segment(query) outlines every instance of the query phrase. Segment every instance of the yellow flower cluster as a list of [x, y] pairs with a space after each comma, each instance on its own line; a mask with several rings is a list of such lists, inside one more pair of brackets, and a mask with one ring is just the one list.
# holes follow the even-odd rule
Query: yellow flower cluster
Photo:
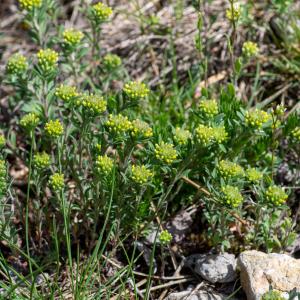
[[48, 48], [49, 49], [40, 49], [38, 53], [37, 52], [38, 63], [43, 70], [47, 72], [54, 69], [56, 67], [58, 60], [58, 54], [57, 52], [53, 50]]
[[26, 57], [22, 55], [17, 53], [17, 54], [12, 55], [9, 59], [6, 67], [6, 71], [10, 74], [12, 74], [19, 75], [23, 73], [27, 70], [28, 64]]
[[190, 139], [192, 135], [191, 134], [189, 130], [186, 130], [178, 127], [175, 129], [174, 138], [174, 139], [178, 144], [183, 145], [187, 144], [189, 139]]
[[177, 152], [174, 148], [173, 144], [162, 142], [160, 144], [156, 144], [155, 147], [155, 154], [156, 158], [165, 163], [170, 164], [177, 158]]
[[107, 20], [111, 15], [112, 14], [112, 10], [111, 7], [108, 6], [103, 3], [99, 2], [98, 3], [92, 6], [93, 14], [94, 12], [95, 20], [98, 22], [103, 22]]
[[286, 110], [285, 106], [281, 104], [279, 105], [277, 105], [274, 111], [275, 115], [280, 116], [284, 115], [284, 113]]
[[253, 42], [249, 41], [248, 41], [244, 43], [242, 47], [242, 52], [245, 57], [249, 58], [257, 55], [259, 51], [257, 44]]
[[37, 169], [44, 169], [50, 166], [51, 161], [50, 160], [50, 156], [45, 152], [41, 152], [43, 153], [36, 153], [34, 156], [34, 164]]
[[95, 114], [99, 114], [103, 113], [106, 109], [107, 105], [107, 103], [102, 96], [91, 94], [82, 94], [75, 102], [75, 103], [77, 106], [81, 106], [85, 109], [91, 113]]
[[116, 115], [114, 115], [110, 114], [109, 117], [108, 121], [105, 123], [108, 128], [113, 131], [117, 133], [124, 133], [130, 131], [132, 128], [132, 123], [129, 121], [127, 116], [124, 116], [120, 114]]
[[0, 148], [3, 148], [5, 146], [6, 142], [5, 136], [2, 134], [0, 134]]
[[121, 59], [118, 55], [112, 54], [106, 54], [103, 59], [103, 63], [106, 68], [110, 69], [114, 69], [118, 67], [122, 64], [122, 60]]
[[141, 185], [146, 183], [150, 180], [153, 175], [153, 172], [149, 171], [145, 165], [139, 166], [134, 166], [134, 164], [131, 168], [131, 177], [133, 181]]
[[292, 133], [291, 133], [293, 138], [298, 141], [300, 141], [300, 128], [298, 125], [297, 127], [293, 129]]
[[262, 110], [256, 109], [252, 111], [247, 111], [245, 117], [246, 124], [252, 127], [256, 128], [260, 128], [271, 119], [270, 115], [266, 112]]
[[148, 87], [144, 83], [135, 81], [132, 81], [125, 84], [123, 90], [127, 97], [132, 100], [136, 100], [144, 98], [148, 96], [150, 91]]
[[96, 143], [94, 146], [94, 150], [98, 153], [102, 153], [101, 152], [102, 147], [100, 143]]
[[114, 164], [113, 159], [109, 157], [106, 155], [99, 155], [96, 160], [96, 167], [98, 171], [98, 172], [103, 173], [107, 175], [108, 174], [112, 171]]
[[49, 183], [52, 188], [54, 191], [58, 191], [64, 188], [64, 174], [58, 173], [54, 173], [54, 174], [50, 176]]
[[159, 236], [159, 240], [161, 244], [166, 245], [170, 243], [171, 242], [173, 237], [172, 238], [171, 232], [170, 234], [167, 230], [163, 230], [163, 232], [162, 230]]
[[201, 143], [202, 143], [206, 146], [211, 143], [214, 142], [221, 143], [226, 140], [228, 135], [226, 131], [224, 126], [214, 127], [207, 126], [200, 124], [196, 129], [196, 133], [197, 137]]
[[63, 33], [64, 42], [68, 45], [72, 47], [74, 47], [78, 45], [83, 38], [84, 36], [84, 34], [80, 31], [73, 28], [69, 28], [71, 29], [66, 29]]
[[213, 137], [214, 141], [218, 142], [216, 143], [221, 143], [225, 141], [227, 139], [228, 135], [228, 133], [226, 131], [224, 126], [218, 126], [220, 127], [216, 127], [212, 128]]
[[63, 126], [59, 120], [58, 119], [56, 120], [51, 120], [45, 124], [45, 130], [48, 136], [52, 138], [57, 138], [62, 135], [64, 131]]
[[256, 182], [262, 179], [263, 178], [263, 174], [261, 172], [254, 168], [248, 168], [246, 171], [246, 175], [248, 180], [251, 182]]
[[213, 135], [213, 128], [208, 126], [206, 126], [202, 124], [201, 124], [196, 128], [195, 132], [196, 130], [197, 139], [198, 137], [199, 141], [205, 145], [207, 145], [212, 141], [214, 136]]
[[231, 7], [226, 10], [226, 16], [228, 20], [232, 22], [233, 21], [238, 21], [241, 15], [241, 8], [239, 4], [240, 3], [234, 3], [233, 6], [233, 10]]
[[236, 177], [240, 176], [241, 178], [244, 174], [244, 171], [242, 167], [236, 163], [226, 160], [221, 160], [218, 165], [218, 169], [222, 176], [226, 178], [232, 177]]
[[214, 99], [210, 100], [202, 100], [199, 104], [199, 110], [208, 117], [210, 117], [210, 118], [218, 114], [218, 105], [216, 100]]
[[150, 128], [149, 124], [139, 119], [136, 119], [131, 122], [132, 126], [131, 131], [132, 129], [132, 134], [134, 137], [138, 137], [149, 138], [153, 136], [153, 132], [151, 126]]
[[28, 130], [32, 130], [37, 126], [40, 121], [40, 118], [34, 113], [29, 113], [24, 116], [23, 117], [20, 121], [20, 125], [24, 128]]
[[269, 291], [263, 294], [261, 300], [284, 300], [286, 299], [282, 294], [281, 292], [273, 290], [269, 290]]
[[224, 200], [226, 204], [234, 208], [239, 206], [243, 201], [243, 197], [240, 192], [238, 188], [233, 186], [227, 185], [222, 188], [222, 191], [224, 195]]
[[72, 86], [68, 86], [61, 84], [57, 89], [56, 87], [55, 95], [62, 100], [66, 102], [68, 102], [76, 97], [80, 96], [79, 95], [76, 89], [77, 88]]
[[284, 203], [285, 203], [288, 197], [288, 196], [281, 187], [273, 185], [268, 188], [266, 192], [266, 197], [268, 201], [277, 206], [279, 206]]
[[26, 10], [29, 11], [33, 9], [33, 8], [37, 8], [41, 6], [42, 2], [42, 0], [18, 0], [19, 3], [21, 8]]

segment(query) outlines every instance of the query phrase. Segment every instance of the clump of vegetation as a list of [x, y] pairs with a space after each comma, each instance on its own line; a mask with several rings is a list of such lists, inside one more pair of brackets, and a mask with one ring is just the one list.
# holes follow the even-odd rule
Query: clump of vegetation
[[[160, 102], [162, 95], [158, 88], [151, 89], [147, 83], [128, 78], [120, 57], [113, 53], [107, 53], [100, 47], [102, 25], [113, 15], [113, 9], [101, 2], [80, 7], [90, 27], [85, 30], [70, 28], [57, 28], [58, 35], [47, 29], [58, 24], [59, 7], [54, 0], [18, 0], [30, 33], [39, 50], [31, 54], [13, 53], [7, 63], [4, 83], [15, 89], [9, 103], [9, 111], [18, 106], [17, 134], [22, 136], [22, 148], [15, 143], [8, 127], [5, 131], [8, 146], [3, 135], [0, 140], [1, 150], [0, 171], [1, 211], [13, 201], [17, 203], [19, 222], [14, 224], [11, 214], [3, 213], [0, 222], [1, 238], [12, 253], [28, 263], [28, 276], [17, 271], [2, 257], [1, 271], [6, 279], [1, 285], [9, 295], [13, 295], [15, 285], [9, 279], [13, 271], [36, 299], [47, 293], [50, 299], [63, 293], [59, 283], [46, 279], [45, 290], [36, 284], [36, 276], [43, 271], [55, 270], [56, 277], [67, 268], [73, 299], [86, 299], [90, 287], [98, 286], [95, 300], [107, 295], [107, 290], [117, 278], [132, 276], [137, 258], [136, 246], [133, 242], [144, 238], [158, 221], [159, 226], [156, 233], [157, 247], [169, 247], [173, 237], [164, 227], [165, 220], [180, 207], [202, 203], [202, 223], [207, 225], [206, 244], [220, 251], [229, 250], [236, 253], [248, 247], [268, 251], [281, 251], [291, 244], [296, 237], [294, 220], [287, 202], [292, 190], [276, 183], [276, 172], [282, 155], [280, 147], [283, 140], [289, 140], [288, 149], [297, 153], [299, 146], [299, 115], [294, 113], [286, 117], [284, 106], [279, 104], [253, 107], [239, 99], [237, 83], [247, 65], [259, 55], [259, 47], [254, 41], [247, 41], [242, 46], [236, 44], [236, 31], [242, 11], [235, 1], [230, 1], [226, 14], [233, 33], [228, 39], [232, 73], [231, 80], [218, 90], [206, 85], [197, 99], [184, 111], [184, 103], [170, 112]], [[23, 160], [28, 169], [25, 195], [18, 194], [7, 170], [12, 153]], [[110, 254], [113, 259], [117, 251], [121, 251], [128, 266], [107, 280], [97, 279], [94, 273], [101, 272]], [[198, 34], [195, 45], [201, 56], [205, 56], [204, 42]], [[153, 274], [154, 260], [156, 241], [152, 249], [149, 275]], [[195, 85], [185, 84], [182, 89], [190, 93], [195, 91]], [[114, 80], [122, 81], [121, 89], [112, 89]], [[208, 66], [202, 65], [199, 70], [205, 78]], [[129, 244], [134, 244], [131, 257], [126, 250]], [[199, 34], [203, 28], [200, 13], [198, 25]], [[145, 293], [149, 292], [151, 276], [149, 276]], [[116, 291], [127, 290], [123, 283]], [[263, 299], [281, 299], [267, 296]]]

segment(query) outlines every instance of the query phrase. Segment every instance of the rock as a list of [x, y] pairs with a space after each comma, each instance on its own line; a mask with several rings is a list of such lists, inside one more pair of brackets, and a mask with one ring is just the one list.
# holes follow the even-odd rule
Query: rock
[[172, 235], [174, 243], [179, 243], [184, 240], [188, 232], [190, 231], [193, 220], [191, 216], [196, 210], [193, 210], [188, 212], [184, 210], [176, 214], [174, 218], [169, 222], [167, 223], [166, 228]]
[[201, 254], [190, 256], [187, 260], [187, 264], [198, 274], [203, 278], [208, 281], [212, 283], [227, 283], [231, 282], [235, 280], [237, 276], [236, 271], [236, 260], [234, 254], [224, 253], [222, 254]]
[[[228, 298], [228, 296], [220, 294], [214, 292], [202, 291], [194, 291], [196, 292], [190, 291], [182, 291], [184, 292], [180, 292], [172, 293], [165, 298], [165, 300], [224, 300]], [[233, 299], [231, 298], [231, 300], [235, 300]]]
[[293, 258], [285, 254], [278, 254], [274, 253], [266, 254], [262, 252], [251, 250], [253, 251], [246, 251], [240, 254], [237, 264], [240, 270], [241, 283], [243, 288], [246, 293], [248, 300], [259, 300], [263, 294], [269, 290], [270, 286], [275, 290], [282, 292], [289, 292], [295, 288], [300, 293], [300, 261]]

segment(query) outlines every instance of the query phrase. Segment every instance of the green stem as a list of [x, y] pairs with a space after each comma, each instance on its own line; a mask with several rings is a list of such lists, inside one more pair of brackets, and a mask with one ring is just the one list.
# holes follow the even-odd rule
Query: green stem
[[236, 87], [237, 83], [237, 79], [235, 67], [235, 58], [234, 54], [236, 37], [236, 22], [234, 18], [234, 1], [232, 0], [230, 0], [230, 6], [232, 18], [232, 25], [233, 31], [230, 37], [230, 57], [232, 68], [233, 75], [232, 82], [235, 87]]
[[[71, 246], [70, 229], [70, 225], [69, 212], [67, 209], [67, 205], [64, 192], [63, 189], [57, 193], [57, 195], [62, 207], [62, 211], [64, 223], [65, 236], [66, 240], [67, 248], [67, 252], [69, 265], [71, 277], [71, 285], [73, 294], [74, 296], [74, 278], [72, 268], [72, 259]], [[62, 144], [58, 138], [57, 144], [58, 146], [58, 158], [59, 172], [62, 173], [62, 161], [61, 163], [62, 157]]]
[[26, 203], [25, 222], [25, 234], [26, 244], [26, 248], [28, 259], [29, 268], [33, 287], [34, 287], [34, 278], [31, 260], [30, 253], [29, 234], [29, 204], [30, 190], [31, 184], [32, 166], [33, 148], [35, 143], [34, 134], [33, 130], [32, 132], [31, 130], [30, 135], [31, 140], [30, 147], [29, 167], [28, 182], [27, 186]]
[[76, 66], [76, 62], [75, 53], [72, 53], [69, 57], [69, 59], [68, 60], [71, 67], [72, 71], [74, 77], [75, 85], [78, 86], [78, 71]]
[[272, 140], [271, 144], [272, 150], [271, 167], [271, 175], [272, 181], [274, 178], [274, 166], [275, 152], [276, 148], [275, 139], [276, 124], [277, 120], [273, 114], [272, 115]]

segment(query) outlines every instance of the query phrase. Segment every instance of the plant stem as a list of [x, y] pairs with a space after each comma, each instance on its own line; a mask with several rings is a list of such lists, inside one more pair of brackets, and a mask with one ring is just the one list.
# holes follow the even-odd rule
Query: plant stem
[[29, 207], [30, 189], [31, 185], [32, 165], [33, 149], [35, 142], [34, 134], [33, 129], [30, 133], [31, 142], [30, 143], [30, 147], [29, 166], [28, 181], [27, 186], [26, 203], [25, 222], [25, 229], [26, 249], [28, 258], [28, 262], [32, 283], [33, 287], [34, 285], [34, 278], [31, 260], [30, 254], [29, 235]]
[[235, 12], [234, 6], [234, 2], [233, 0], [229, 0], [230, 2], [230, 6], [232, 18], [231, 25], [232, 23], [232, 29], [233, 29], [232, 33], [230, 37], [230, 58], [232, 69], [233, 74], [232, 77], [232, 82], [235, 88], [237, 85], [237, 80], [235, 66], [235, 50], [236, 32], [236, 21], [234, 17], [234, 10]]

